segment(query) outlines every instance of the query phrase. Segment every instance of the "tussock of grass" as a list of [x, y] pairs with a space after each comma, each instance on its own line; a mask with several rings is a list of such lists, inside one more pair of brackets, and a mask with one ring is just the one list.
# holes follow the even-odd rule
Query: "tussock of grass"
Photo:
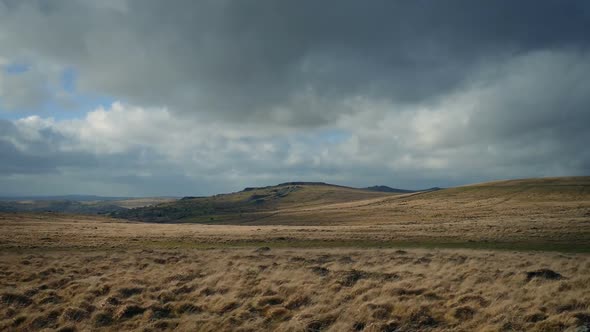
[[[97, 252], [0, 253], [0, 271], [6, 272], [0, 282], [0, 330], [49, 330], [76, 331], [154, 330], [243, 331], [414, 331], [418, 330], [441, 331], [455, 330], [472, 331], [550, 331], [580, 328], [590, 324], [590, 257], [580, 254], [421, 249], [266, 249], [262, 252], [248, 249], [181, 250], [139, 250], [120, 252]], [[40, 266], [62, 272], [62, 274], [41, 274], [36, 271]], [[167, 262], [166, 269], [153, 259], [159, 258]], [[45, 301], [49, 297], [59, 298], [59, 301]], [[23, 259], [30, 261], [27, 265], [19, 264]]]

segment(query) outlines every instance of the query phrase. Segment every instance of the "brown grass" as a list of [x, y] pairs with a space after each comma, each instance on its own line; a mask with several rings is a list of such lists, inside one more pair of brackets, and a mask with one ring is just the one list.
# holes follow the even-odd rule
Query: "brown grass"
[[251, 224], [282, 225], [356, 225], [378, 224], [399, 225], [416, 223], [424, 226], [441, 227], [446, 233], [449, 228], [475, 229], [487, 232], [497, 232], [507, 228], [517, 228], [519, 232], [549, 228], [552, 233], [561, 227], [582, 227], [586, 234], [590, 233], [589, 223], [590, 217], [590, 176], [579, 178], [564, 178], [505, 181], [454, 188], [432, 192], [397, 195], [338, 203], [280, 209], [265, 218], [257, 220]]
[[[277, 187], [190, 200], [182, 200], [149, 208], [131, 211], [120, 214], [135, 220], [145, 221], [214, 223], [219, 224], [324, 226], [333, 225], [373, 225], [378, 224], [397, 225], [418, 224], [423, 227], [419, 232], [430, 232], [429, 228], [442, 229], [445, 234], [452, 228], [492, 232], [500, 232], [507, 228], [515, 228], [520, 232], [548, 231], [553, 234], [562, 227], [584, 227], [586, 235], [590, 234], [588, 223], [590, 219], [590, 177], [565, 177], [561, 178], [530, 179], [502, 181], [454, 188], [431, 192], [406, 194], [392, 194], [372, 192], [355, 189], [330, 186], [293, 186], [293, 191], [284, 196], [271, 192], [288, 189], [292, 187]], [[257, 197], [272, 194], [259, 205], [250, 200], [255, 192]]]
[[[44, 329], [96, 330], [115, 331], [135, 329], [197, 331], [414, 331], [418, 330], [489, 331], [558, 331], [589, 325], [590, 318], [590, 256], [577, 254], [494, 252], [489, 251], [445, 250], [272, 249], [268, 250], [239, 249], [185, 250], [151, 250], [30, 253], [0, 252], [0, 330], [29, 331]], [[526, 273], [549, 269], [563, 277], [557, 279], [540, 272], [531, 278]]]
[[[350, 202], [282, 208], [256, 225], [146, 224], [101, 217], [46, 214], [0, 214], [0, 331], [119, 331], [123, 330], [240, 331], [590, 331], [590, 196], [586, 182], [547, 179], [543, 184], [501, 182], [423, 194], [391, 196]], [[503, 248], [523, 251], [470, 250], [461, 248]], [[548, 250], [579, 252], [561, 253]]]
[[408, 246], [529, 249], [579, 251], [590, 252], [590, 217], [556, 219], [542, 216], [510, 219], [498, 212], [497, 220], [489, 218], [448, 221], [416, 221], [406, 220], [358, 225], [297, 226], [271, 225], [244, 226], [188, 224], [147, 224], [103, 217], [45, 214], [0, 214], [0, 249], [32, 249], [51, 248], [55, 249], [164, 248], [195, 248], [261, 246], [282, 247], [401, 247]]

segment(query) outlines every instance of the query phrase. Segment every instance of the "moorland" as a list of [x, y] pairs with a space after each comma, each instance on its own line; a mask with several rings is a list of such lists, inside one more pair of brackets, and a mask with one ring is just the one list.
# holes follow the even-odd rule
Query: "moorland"
[[8, 212], [0, 213], [0, 330], [13, 331], [59, 330], [64, 331], [176, 330], [183, 331], [523, 331], [587, 331], [590, 327], [590, 177], [572, 177], [499, 181], [445, 189], [410, 192], [386, 192], [314, 183], [291, 183], [208, 197], [190, 197], [122, 210], [107, 216], [37, 212]]

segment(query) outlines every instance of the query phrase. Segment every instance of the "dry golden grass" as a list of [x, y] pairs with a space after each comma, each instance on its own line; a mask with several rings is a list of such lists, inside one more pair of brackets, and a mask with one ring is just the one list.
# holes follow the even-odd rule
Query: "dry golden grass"
[[[458, 250], [437, 250], [281, 249], [251, 249], [92, 251], [15, 252], [3, 251], [0, 255], [0, 330], [33, 331], [44, 329], [67, 331], [103, 330], [108, 331], [134, 330], [227, 331], [413, 331], [563, 331], [590, 326], [590, 256], [577, 254], [497, 252]], [[563, 276], [559, 280], [549, 273], [527, 277], [526, 273], [548, 268]]]
[[337, 246], [358, 247], [438, 246], [449, 247], [560, 250], [590, 252], [590, 218], [568, 219], [562, 220], [540, 216], [535, 218], [513, 219], [497, 214], [497, 220], [491, 218], [450, 221], [425, 220], [421, 221], [403, 220], [360, 225], [351, 224], [320, 226], [252, 225], [154, 224], [141, 223], [103, 217], [50, 214], [0, 214], [0, 249], [21, 248], [55, 248], [78, 249], [133, 248], [201, 248], [234, 246], [315, 247]]
[[587, 232], [590, 219], [590, 177], [577, 177], [502, 181], [454, 188], [431, 192], [396, 195], [338, 203], [279, 209], [263, 219], [256, 220], [253, 224], [304, 225], [335, 225], [348, 224], [352, 225], [375, 224], [396, 224], [411, 222], [423, 224], [428, 223], [445, 228], [450, 224], [459, 224], [463, 227], [483, 228], [490, 227], [512, 228], [514, 226], [521, 228], [550, 227], [554, 228], [565, 227], [582, 228]]
[[[590, 192], [585, 179], [506, 182], [456, 188], [438, 192], [358, 199], [348, 202], [325, 201], [321, 204], [291, 202], [250, 225], [148, 224], [102, 217], [49, 214], [0, 214], [0, 331], [60, 330], [65, 331], [177, 330], [187, 331], [590, 331]], [[469, 250], [464, 248], [522, 250], [512, 251]]]
[[[500, 181], [429, 192], [406, 194], [393, 194], [374, 192], [336, 186], [314, 185], [281, 186], [190, 200], [182, 200], [143, 209], [122, 212], [119, 216], [141, 221], [174, 222], [190, 222], [249, 225], [289, 225], [312, 226], [339, 225], [373, 225], [378, 224], [399, 225], [414, 223], [440, 228], [472, 228], [480, 230], [484, 228], [517, 228], [521, 231], [529, 229], [546, 228], [552, 232], [562, 227], [587, 230], [590, 219], [590, 177], [564, 177], [559, 178], [531, 179]], [[257, 203], [256, 197], [264, 197]]]

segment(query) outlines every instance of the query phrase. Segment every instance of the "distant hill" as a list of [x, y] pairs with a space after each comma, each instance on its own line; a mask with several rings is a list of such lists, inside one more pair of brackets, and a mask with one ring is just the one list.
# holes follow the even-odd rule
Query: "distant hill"
[[68, 195], [64, 196], [36, 196], [4, 197], [0, 198], [0, 212], [50, 212], [76, 214], [109, 214], [114, 212], [166, 202], [174, 201], [174, 198], [136, 198], [114, 197], [107, 197], [87, 195]]
[[316, 182], [287, 182], [275, 186], [259, 187], [249, 187], [239, 192], [205, 197], [186, 197], [177, 201], [139, 208], [115, 212], [111, 216], [135, 220], [157, 222], [250, 222], [266, 217], [278, 210], [300, 209], [309, 208], [330, 204], [364, 200], [392, 195], [392, 193], [386, 193]]
[[241, 192], [204, 197], [189, 197], [176, 201], [145, 207], [114, 212], [111, 216], [133, 220], [152, 222], [187, 222], [225, 224], [320, 225], [394, 224], [417, 223], [426, 228], [433, 227], [443, 232], [450, 223], [470, 225], [475, 219], [487, 227], [497, 227], [503, 223], [519, 221], [522, 227], [554, 227], [550, 220], [567, 220], [571, 223], [587, 221], [590, 216], [590, 177], [571, 177], [496, 181], [445, 189], [433, 188], [422, 191], [386, 192], [378, 185], [379, 191], [346, 187], [322, 183], [294, 182], [259, 188], [247, 188]]
[[247, 187], [242, 191], [250, 191], [264, 189], [265, 189], [288, 186], [325, 186], [341, 188], [355, 189], [355, 188], [338, 185], [325, 183], [323, 182], [313, 182], [298, 181], [294, 182], [288, 182], [277, 184], [279, 185], [260, 187]]
[[372, 191], [379, 192], [398, 193], [411, 193], [415, 192], [414, 190], [410, 190], [400, 189], [390, 187], [383, 185], [378, 185], [369, 187], [362, 189]]
[[0, 211], [24, 212], [59, 212], [83, 214], [107, 214], [117, 218], [149, 222], [183, 222], [227, 224], [321, 225], [413, 223], [436, 226], [442, 232], [448, 223], [468, 223], [478, 219], [490, 227], [507, 220], [524, 220], [523, 216], [528, 217], [521, 227], [542, 227], [545, 220], [566, 220], [570, 222], [587, 221], [590, 216], [590, 177], [562, 177], [495, 181], [445, 189], [435, 188], [417, 191], [392, 188], [387, 186], [376, 186], [360, 189], [318, 182], [288, 182], [273, 186], [250, 187], [238, 192], [205, 197], [163, 198], [140, 198], [117, 200], [74, 201], [68, 200], [40, 200], [0, 201]]
[[110, 197], [91, 195], [58, 195], [54, 196], [0, 196], [0, 201], [76, 201], [80, 202], [93, 201], [114, 201], [121, 200], [134, 199], [131, 197]]
[[427, 188], [429, 189], [417, 190], [412, 190], [393, 188], [388, 186], [382, 185], [378, 185], [374, 186], [368, 187], [361, 189], [372, 191], [380, 192], [397, 193], [408, 193], [423, 192], [441, 190], [441, 188], [437, 187]]
[[106, 214], [121, 210], [125, 210], [125, 208], [112, 204], [110, 204], [106, 201], [100, 203], [90, 204], [83, 202], [67, 200], [41, 200], [33, 201], [0, 201], [0, 212], [52, 212], [76, 214]]

